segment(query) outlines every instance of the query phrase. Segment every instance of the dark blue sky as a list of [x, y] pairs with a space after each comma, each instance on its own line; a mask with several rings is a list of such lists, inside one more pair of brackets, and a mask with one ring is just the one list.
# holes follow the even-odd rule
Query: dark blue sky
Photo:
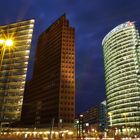
[[76, 30], [76, 107], [78, 112], [84, 111], [88, 108], [99, 103], [105, 99], [104, 69], [103, 68], [103, 53], [101, 43], [104, 36], [113, 28], [119, 24], [128, 20], [133, 21], [140, 21], [140, 0], [1, 0], [0, 9], [0, 25], [7, 24], [21, 20], [27, 20], [25, 19], [35, 18], [36, 22], [35, 25], [35, 29], [33, 37], [31, 56], [30, 60], [30, 64], [28, 74], [28, 79], [31, 78], [32, 65], [34, 60], [35, 49], [38, 36], [43, 31], [54, 21], [65, 12], [71, 24]]

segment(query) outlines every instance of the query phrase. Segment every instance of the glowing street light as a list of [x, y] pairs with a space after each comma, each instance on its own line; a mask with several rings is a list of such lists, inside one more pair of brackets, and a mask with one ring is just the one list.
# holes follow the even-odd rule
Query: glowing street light
[[0, 45], [3, 45], [5, 41], [3, 40], [5, 39], [0, 39]]
[[108, 113], [110, 120], [110, 126], [112, 126], [112, 112], [108, 112]]
[[122, 113], [122, 116], [124, 116], [125, 122], [126, 132], [128, 136], [127, 124], [127, 119], [128, 121], [127, 117], [128, 113]]
[[12, 39], [9, 39], [5, 40], [5, 45], [6, 47], [10, 47], [13, 46], [13, 40]]
[[2, 64], [2, 63], [5, 53], [6, 50], [8, 50], [10, 54], [11, 50], [15, 47], [14, 46], [13, 47], [14, 43], [13, 39], [9, 38], [3, 39], [4, 38], [0, 38], [0, 46], [1, 50], [0, 48], [1, 53], [0, 60], [0, 69]]
[[11, 39], [0, 39], [0, 47], [1, 45], [2, 49], [6, 49], [6, 47], [13, 47], [14, 41]]

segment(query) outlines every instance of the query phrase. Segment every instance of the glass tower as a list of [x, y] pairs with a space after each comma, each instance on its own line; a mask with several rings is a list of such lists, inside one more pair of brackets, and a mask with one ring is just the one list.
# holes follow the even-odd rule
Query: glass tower
[[32, 37], [34, 22], [33, 18], [32, 20], [24, 21], [11, 24], [2, 26], [0, 26], [0, 121], [3, 122], [12, 122], [20, 120], [22, 104], [23, 100], [23, 95], [26, 77], [28, 62], [30, 50], [30, 46]]
[[127, 22], [125, 23], [120, 25], [115, 28], [105, 36], [102, 43], [104, 51], [104, 59], [105, 71], [106, 87], [107, 103], [110, 126], [112, 127], [127, 128], [138, 130], [140, 127], [140, 39], [138, 27], [134, 22]]

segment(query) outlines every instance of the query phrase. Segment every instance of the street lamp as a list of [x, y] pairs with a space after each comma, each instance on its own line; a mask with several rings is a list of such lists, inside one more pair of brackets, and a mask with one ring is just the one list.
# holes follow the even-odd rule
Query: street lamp
[[83, 126], [83, 115], [81, 113], [80, 118], [80, 122], [81, 128], [82, 134], [81, 132], [82, 136], [81, 134], [80, 137], [84, 137]]
[[110, 124], [111, 128], [112, 126], [112, 112], [108, 112]]
[[77, 138], [79, 138], [79, 131], [80, 133], [79, 126], [79, 120], [80, 119], [76, 120], [76, 124], [77, 132]]
[[10, 47], [13, 46], [13, 42], [14, 43], [12, 39], [8, 39], [6, 40], [5, 41], [5, 45], [6, 47]]
[[[1, 70], [2, 63], [5, 53], [5, 52], [7, 49], [10, 53], [11, 49], [13, 49], [14, 42], [12, 38], [6, 38], [8, 39], [0, 38], [0, 68]], [[0, 115], [1, 115], [0, 118], [1, 116], [0, 129], [0, 133], [2, 129], [2, 128], [4, 113], [2, 108], [2, 111]]]
[[7, 49], [7, 47], [12, 47], [14, 43], [13, 39], [11, 38], [8, 39], [4, 39], [0, 38], [0, 45], [2, 48], [3, 49]]
[[0, 45], [3, 44], [4, 44], [4, 39], [0, 39]]
[[5, 53], [6, 50], [8, 50], [10, 54], [11, 50], [14, 48], [14, 40], [12, 38], [8, 38], [4, 39], [5, 38], [0, 38], [0, 49], [1, 53], [0, 60], [0, 69], [2, 64], [2, 63]]
[[127, 124], [127, 114], [129, 113], [123, 113], [122, 115], [124, 116], [125, 122], [126, 134], [127, 135], [128, 135]]
[[88, 135], [89, 132], [89, 123], [86, 123], [85, 125], [86, 127], [85, 129]]
[[77, 128], [77, 136], [81, 138], [82, 137], [84, 136], [83, 132], [84, 134], [83, 129], [83, 115], [81, 114], [82, 115], [78, 115], [78, 119], [77, 124], [78, 128], [77, 126], [78, 130]]

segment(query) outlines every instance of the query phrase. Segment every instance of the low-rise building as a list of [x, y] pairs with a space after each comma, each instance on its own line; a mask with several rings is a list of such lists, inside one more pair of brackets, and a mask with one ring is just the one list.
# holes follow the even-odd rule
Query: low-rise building
[[89, 129], [100, 131], [104, 131], [107, 127], [107, 120], [106, 101], [104, 101], [99, 104], [90, 108], [86, 111], [82, 113], [83, 117], [83, 124], [86, 128], [88, 125]]

